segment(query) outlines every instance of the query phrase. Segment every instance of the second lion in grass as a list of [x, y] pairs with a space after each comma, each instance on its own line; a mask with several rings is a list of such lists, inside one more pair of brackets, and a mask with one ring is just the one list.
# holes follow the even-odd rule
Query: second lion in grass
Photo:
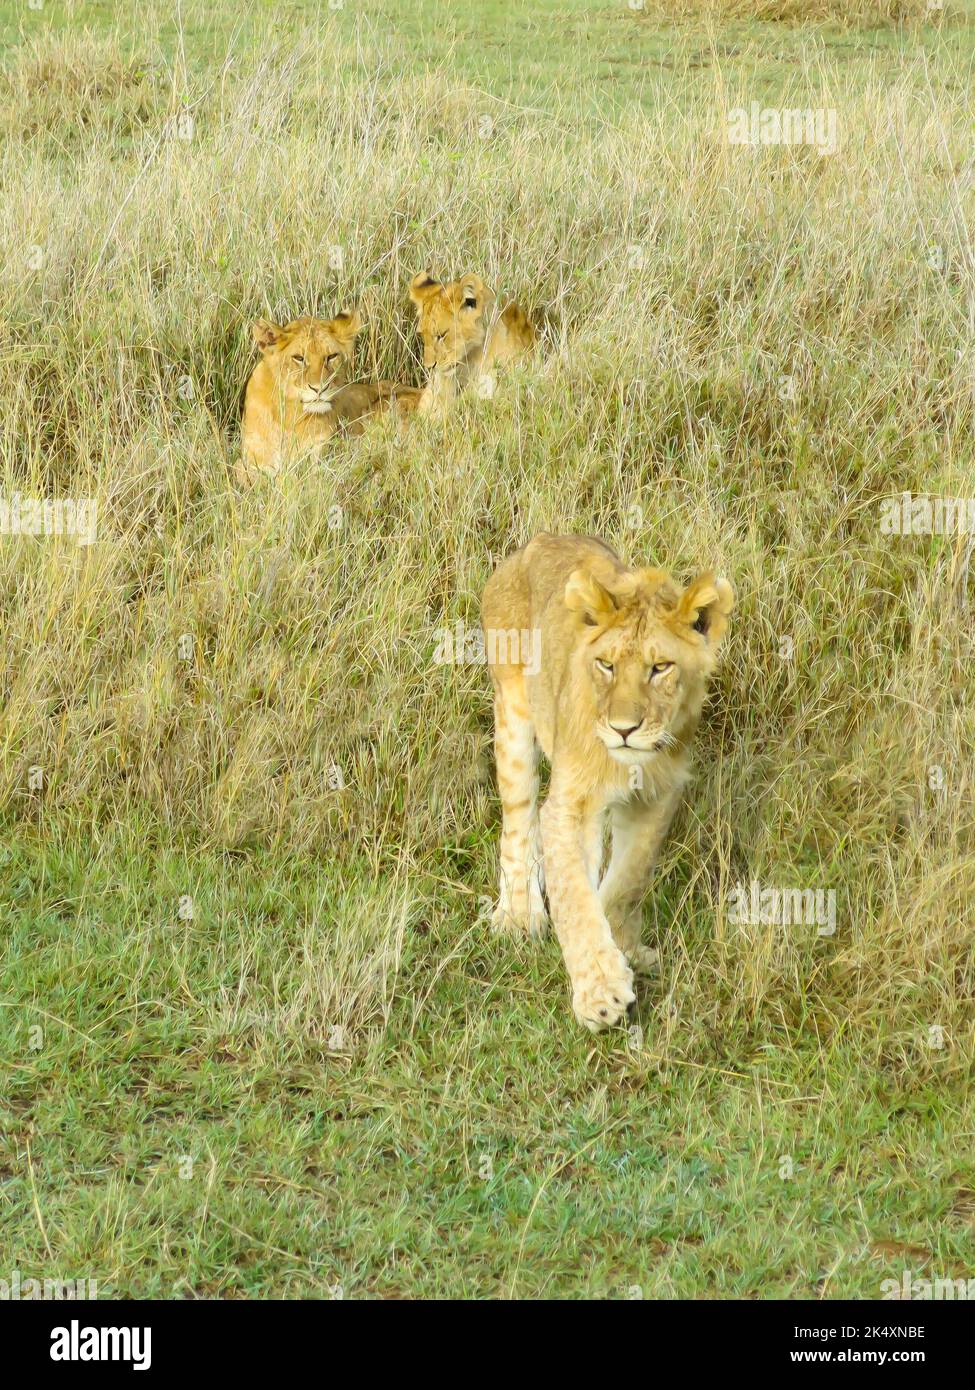
[[439, 414], [471, 383], [493, 382], [493, 367], [521, 356], [530, 351], [538, 340], [536, 330], [523, 310], [513, 302], [498, 312], [495, 294], [476, 273], [469, 273], [449, 283], [442, 283], [427, 271], [416, 276], [410, 285], [410, 297], [416, 308], [428, 380], [417, 409], [424, 414]]

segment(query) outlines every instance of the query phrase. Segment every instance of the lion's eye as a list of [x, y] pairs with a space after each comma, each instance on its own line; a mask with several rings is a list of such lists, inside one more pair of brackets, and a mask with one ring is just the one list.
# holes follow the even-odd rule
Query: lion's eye
[[595, 664], [598, 670], [608, 675], [612, 675], [614, 668], [612, 664], [596, 658]]
[[300, 365], [305, 365], [305, 359], [303, 355], [297, 354], [292, 355], [292, 360], [296, 363]]
[[326, 365], [330, 365], [335, 362], [339, 360], [340, 354], [336, 353], [332, 353], [327, 356], [326, 361]]
[[661, 675], [671, 670], [674, 664], [673, 662], [662, 662], [654, 664], [651, 670], [651, 677]]

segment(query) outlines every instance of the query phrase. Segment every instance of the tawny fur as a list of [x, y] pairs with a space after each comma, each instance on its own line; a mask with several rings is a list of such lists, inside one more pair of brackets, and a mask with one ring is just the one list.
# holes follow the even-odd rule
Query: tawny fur
[[409, 296], [416, 307], [428, 381], [419, 405], [420, 413], [441, 414], [460, 391], [473, 382], [493, 382], [493, 369], [498, 365], [530, 352], [538, 337], [528, 317], [517, 304], [510, 304], [498, 314], [495, 295], [477, 274], [470, 273], [445, 285], [426, 271], [412, 279]]
[[356, 313], [342, 312], [327, 322], [306, 316], [282, 326], [258, 319], [253, 328], [254, 343], [262, 355], [247, 384], [241, 432], [241, 456], [236, 470], [239, 483], [250, 484], [263, 474], [276, 474], [287, 460], [312, 454], [329, 441], [336, 432], [360, 433], [367, 419], [388, 408], [404, 414], [417, 408], [422, 392], [387, 381], [347, 383], [355, 336], [363, 324]]
[[[700, 718], [708, 680], [734, 601], [730, 584], [705, 572], [682, 591], [662, 569], [628, 569], [602, 541], [542, 534], [501, 564], [485, 588], [482, 607], [484, 637], [494, 690], [496, 763], [503, 815], [500, 890], [494, 926], [536, 936], [547, 927], [545, 891], [570, 978], [575, 1016], [593, 1031], [619, 1022], [634, 999], [633, 972], [651, 969], [656, 955], [640, 943], [641, 905], [656, 857], [689, 776], [689, 745]], [[552, 764], [549, 795], [538, 812], [538, 752]], [[608, 864], [602, 873], [604, 819], [608, 817], [613, 842]]]

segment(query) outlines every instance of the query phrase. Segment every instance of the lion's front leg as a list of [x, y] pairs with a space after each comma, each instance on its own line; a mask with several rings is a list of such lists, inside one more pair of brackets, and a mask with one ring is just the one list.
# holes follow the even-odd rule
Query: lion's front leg
[[603, 840], [604, 820], [602, 813], [592, 816], [584, 822], [583, 833], [583, 850], [586, 869], [590, 884], [594, 891], [599, 888], [604, 852]]
[[499, 897], [493, 920], [495, 928], [541, 937], [549, 925], [544, 900], [542, 853], [538, 819], [538, 749], [521, 676], [499, 684], [495, 696], [495, 748], [498, 783], [502, 806]]
[[612, 844], [610, 862], [599, 888], [599, 897], [614, 939], [637, 973], [649, 973], [656, 967], [658, 953], [641, 943], [642, 904], [659, 849], [679, 802], [680, 790], [678, 786], [658, 800], [647, 802], [637, 799], [614, 805], [611, 810]]
[[540, 813], [550, 909], [572, 986], [574, 1011], [578, 1020], [594, 1032], [618, 1023], [635, 999], [631, 969], [612, 936], [610, 928], [591, 883], [585, 850], [592, 845], [592, 809], [564, 802], [554, 790]]

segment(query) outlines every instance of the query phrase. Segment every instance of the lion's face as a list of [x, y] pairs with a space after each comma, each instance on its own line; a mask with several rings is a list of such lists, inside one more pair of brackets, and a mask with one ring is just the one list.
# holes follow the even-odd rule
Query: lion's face
[[348, 367], [356, 334], [362, 326], [358, 314], [345, 312], [328, 321], [305, 317], [281, 326], [259, 319], [253, 329], [254, 340], [275, 377], [278, 388], [287, 399], [301, 403], [304, 412], [310, 414], [327, 413], [331, 408], [331, 399], [348, 380]]
[[709, 574], [701, 575], [682, 594], [662, 571], [638, 570], [621, 592], [612, 593], [586, 571], [575, 571], [566, 588], [566, 602], [580, 617], [580, 640], [575, 656], [577, 689], [588, 701], [595, 732], [615, 761], [633, 764], [680, 745], [687, 723], [699, 714], [707, 677], [734, 601], [730, 584]]
[[457, 366], [483, 345], [495, 297], [476, 274], [470, 274], [444, 285], [427, 272], [414, 277], [410, 290], [410, 296], [418, 311], [418, 330], [422, 340], [424, 367], [447, 372]]

